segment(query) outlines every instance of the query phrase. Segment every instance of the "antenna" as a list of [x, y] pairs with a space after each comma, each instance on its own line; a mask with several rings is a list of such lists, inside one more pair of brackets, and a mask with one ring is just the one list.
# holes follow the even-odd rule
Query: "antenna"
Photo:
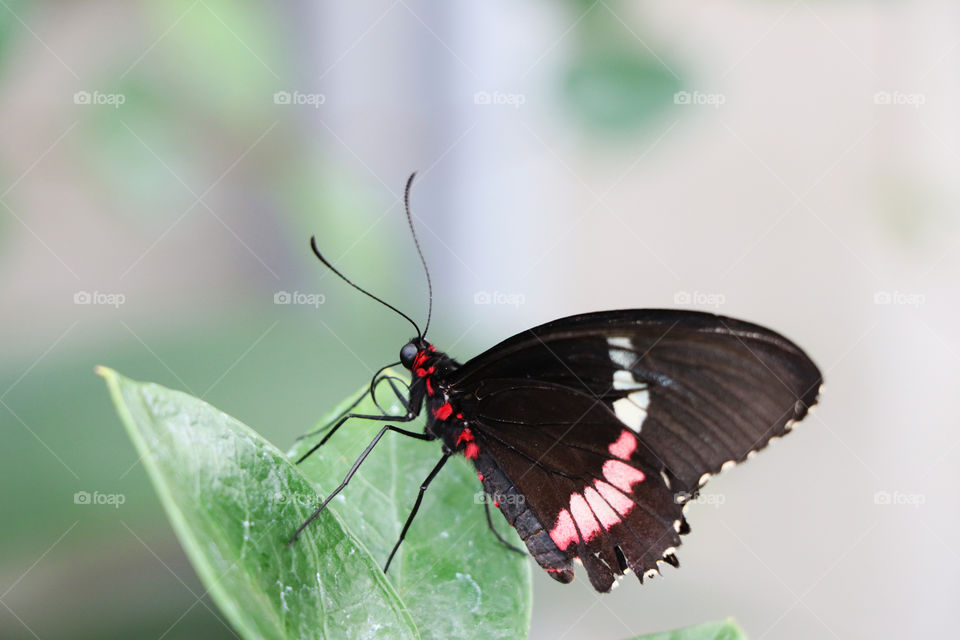
[[413, 172], [409, 177], [405, 187], [404, 196], [404, 206], [408, 222], [415, 245], [426, 276], [428, 288], [428, 313], [424, 331], [420, 338], [425, 337], [427, 331], [428, 331], [432, 314], [432, 284], [429, 271], [422, 251], [417, 236], [412, 219], [409, 203], [410, 190], [417, 172]]
[[345, 276], [339, 271], [326, 259], [323, 256], [318, 249], [316, 243], [315, 236], [311, 236], [310, 244], [313, 251], [317, 258], [328, 268], [349, 285], [364, 294], [397, 313], [411, 323], [415, 329], [419, 338], [422, 339], [423, 334], [416, 323], [407, 315], [392, 305], [356, 284]]

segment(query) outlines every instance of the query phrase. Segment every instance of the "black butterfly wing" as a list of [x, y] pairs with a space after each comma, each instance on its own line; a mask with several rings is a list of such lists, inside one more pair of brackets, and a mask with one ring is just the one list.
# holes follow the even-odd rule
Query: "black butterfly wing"
[[573, 559], [581, 560], [596, 590], [607, 592], [628, 567], [641, 577], [658, 569], [658, 561], [678, 564], [673, 553], [686, 529], [682, 510], [660, 473], [661, 463], [642, 447], [636, 435], [622, 424], [605, 402], [556, 384], [520, 379], [484, 380], [460, 401], [476, 445], [475, 463], [485, 489], [517, 531], [538, 563], [561, 583], [573, 580]]
[[740, 462], [752, 452], [765, 447], [771, 438], [784, 435], [816, 403], [822, 379], [818, 368], [802, 350], [786, 338], [764, 327], [727, 317], [691, 311], [661, 310], [624, 310], [579, 315], [550, 322], [514, 336], [464, 364], [449, 382], [458, 394], [491, 379], [517, 379], [550, 383], [601, 401], [640, 439], [641, 447], [659, 462], [675, 492], [692, 493], [726, 464]]

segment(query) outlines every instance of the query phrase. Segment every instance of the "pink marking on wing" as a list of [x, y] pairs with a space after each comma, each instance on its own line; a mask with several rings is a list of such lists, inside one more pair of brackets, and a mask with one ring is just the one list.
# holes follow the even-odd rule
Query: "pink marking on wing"
[[573, 493], [570, 498], [570, 510], [582, 537], [585, 543], [591, 540], [602, 530], [601, 526], [584, 497], [578, 493]]
[[610, 454], [623, 460], [628, 460], [637, 448], [637, 440], [634, 434], [627, 430], [622, 430], [618, 440], [609, 446], [609, 450]]
[[558, 515], [556, 522], [549, 535], [559, 549], [564, 550], [573, 543], [579, 541], [579, 536], [570, 513], [567, 509], [562, 509]]
[[607, 503], [622, 516], [626, 516], [635, 506], [633, 501], [622, 492], [618, 490], [611, 485], [600, 480], [595, 480], [594, 483], [598, 492]]
[[596, 490], [591, 487], [587, 487], [584, 492], [586, 500], [595, 515], [605, 529], [608, 530], [613, 526], [619, 523], [621, 520], [620, 516], [607, 504]]
[[641, 471], [627, 464], [618, 460], [607, 460], [603, 466], [603, 473], [604, 477], [609, 483], [627, 493], [632, 493], [632, 489], [633, 485], [645, 481], [645, 474]]

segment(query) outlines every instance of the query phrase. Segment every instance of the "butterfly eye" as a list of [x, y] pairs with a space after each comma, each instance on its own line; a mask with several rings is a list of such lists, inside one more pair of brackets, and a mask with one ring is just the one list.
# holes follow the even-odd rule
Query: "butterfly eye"
[[419, 351], [418, 347], [413, 342], [409, 342], [400, 350], [400, 360], [402, 365], [407, 369], [411, 369], [414, 361]]

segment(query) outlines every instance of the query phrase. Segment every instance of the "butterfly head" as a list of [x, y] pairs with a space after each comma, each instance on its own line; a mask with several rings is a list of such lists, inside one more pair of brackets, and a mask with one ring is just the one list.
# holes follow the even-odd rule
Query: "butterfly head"
[[400, 351], [400, 362], [406, 369], [411, 370], [421, 366], [429, 358], [436, 352], [436, 348], [432, 345], [423, 339], [418, 337], [410, 340]]

